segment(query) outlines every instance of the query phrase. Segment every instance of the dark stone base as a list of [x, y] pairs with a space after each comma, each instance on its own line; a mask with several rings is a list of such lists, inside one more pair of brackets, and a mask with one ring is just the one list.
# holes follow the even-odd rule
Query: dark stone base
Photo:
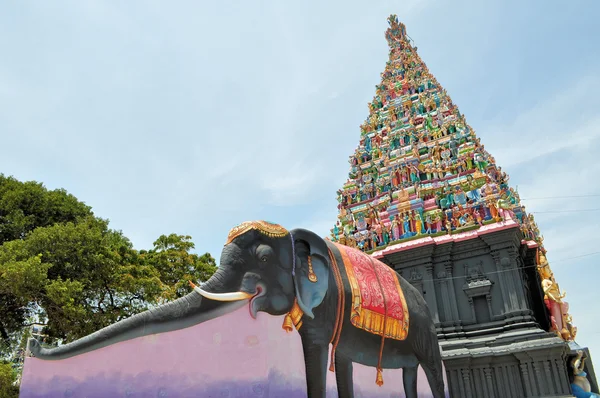
[[[398, 248], [385, 253], [382, 260], [409, 281], [424, 296], [434, 320], [446, 369], [450, 395], [458, 398], [483, 397], [488, 398], [571, 397], [569, 362], [579, 347], [573, 343], [569, 344], [553, 333], [546, 332], [551, 327], [550, 316], [545, 304], [540, 276], [536, 269], [537, 243], [526, 242], [517, 224], [508, 225], [485, 234], [475, 234], [455, 240], [456, 235], [446, 241]], [[599, 390], [590, 358], [585, 369], [594, 392]]]
[[475, 338], [440, 341], [451, 397], [469, 398], [474, 397], [501, 398], [544, 397], [572, 397], [567, 366], [567, 358], [571, 350], [568, 343], [551, 333], [538, 329], [521, 330], [523, 329]]

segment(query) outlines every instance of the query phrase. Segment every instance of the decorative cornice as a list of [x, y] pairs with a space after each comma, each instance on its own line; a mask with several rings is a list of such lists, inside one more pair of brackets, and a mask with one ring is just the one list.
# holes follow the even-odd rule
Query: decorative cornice
[[426, 237], [392, 245], [380, 250], [374, 252], [370, 255], [378, 259], [391, 254], [401, 252], [419, 247], [431, 245], [439, 246], [451, 243], [466, 241], [479, 237], [489, 236], [490, 235], [502, 231], [513, 229], [519, 229], [519, 225], [511, 219], [483, 226], [476, 230], [456, 234], [433, 237]]

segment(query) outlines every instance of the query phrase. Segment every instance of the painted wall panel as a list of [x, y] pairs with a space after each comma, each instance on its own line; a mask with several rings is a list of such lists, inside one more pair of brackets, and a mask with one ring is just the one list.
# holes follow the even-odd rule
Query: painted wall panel
[[[21, 398], [48, 397], [85, 397], [90, 398], [133, 397], [278, 397], [295, 398], [306, 397], [304, 362], [301, 341], [297, 332], [287, 333], [281, 329], [283, 318], [260, 313], [256, 320], [250, 317], [246, 306], [233, 312], [186, 329], [143, 337], [119, 343], [68, 359], [54, 361], [26, 358], [21, 389]], [[381, 388], [375, 384], [376, 369], [354, 364], [355, 397], [387, 398], [404, 397], [402, 382], [402, 370], [383, 370], [384, 384]], [[419, 397], [432, 397], [424, 372], [419, 369]], [[328, 372], [327, 397], [337, 397], [334, 372]]]

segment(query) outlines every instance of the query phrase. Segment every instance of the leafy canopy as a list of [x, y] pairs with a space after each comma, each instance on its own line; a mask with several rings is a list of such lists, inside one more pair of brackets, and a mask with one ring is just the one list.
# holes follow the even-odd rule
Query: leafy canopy
[[0, 174], [0, 336], [5, 353], [18, 342], [24, 328], [33, 320], [47, 321], [45, 332], [50, 338], [59, 338], [68, 341], [84, 336], [110, 324], [140, 312], [151, 306], [186, 294], [189, 290], [186, 285], [187, 280], [207, 280], [216, 270], [215, 260], [207, 253], [201, 256], [191, 252], [195, 248], [190, 236], [173, 234], [160, 236], [149, 251], [137, 251], [121, 232], [110, 229], [108, 221], [97, 217], [92, 213], [91, 208], [63, 190], [47, 190], [42, 184], [35, 182], [22, 182]]
[[16, 374], [9, 363], [0, 362], [0, 398], [17, 398], [19, 394], [18, 393], [18, 387], [14, 385], [16, 378]]

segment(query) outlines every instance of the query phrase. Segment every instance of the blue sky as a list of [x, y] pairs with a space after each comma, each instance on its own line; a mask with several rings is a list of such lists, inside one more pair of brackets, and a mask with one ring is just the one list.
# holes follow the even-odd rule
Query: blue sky
[[[389, 13], [397, 14], [418, 47], [419, 54], [450, 95], [519, 192], [540, 226], [555, 274], [570, 303], [575, 323], [579, 328], [578, 341], [600, 356], [600, 335], [597, 311], [600, 255], [572, 258], [598, 251], [599, 213], [582, 210], [600, 208], [599, 197], [556, 199], [560, 196], [599, 195], [600, 111], [600, 34], [595, 26], [600, 4], [594, 1], [548, 2], [544, 1], [450, 2], [418, 0], [363, 2], [225, 2], [91, 1], [6, 2], [0, 15], [0, 172], [25, 180], [39, 180], [49, 188], [65, 188], [126, 234], [137, 248], [149, 248], [161, 233], [191, 234], [199, 252], [211, 252], [217, 259], [230, 227], [248, 219], [267, 219], [291, 228], [304, 227], [326, 236], [336, 217], [336, 191], [347, 178], [348, 157], [358, 143], [360, 128], [388, 57], [384, 34]], [[562, 209], [576, 212], [542, 213]]]

